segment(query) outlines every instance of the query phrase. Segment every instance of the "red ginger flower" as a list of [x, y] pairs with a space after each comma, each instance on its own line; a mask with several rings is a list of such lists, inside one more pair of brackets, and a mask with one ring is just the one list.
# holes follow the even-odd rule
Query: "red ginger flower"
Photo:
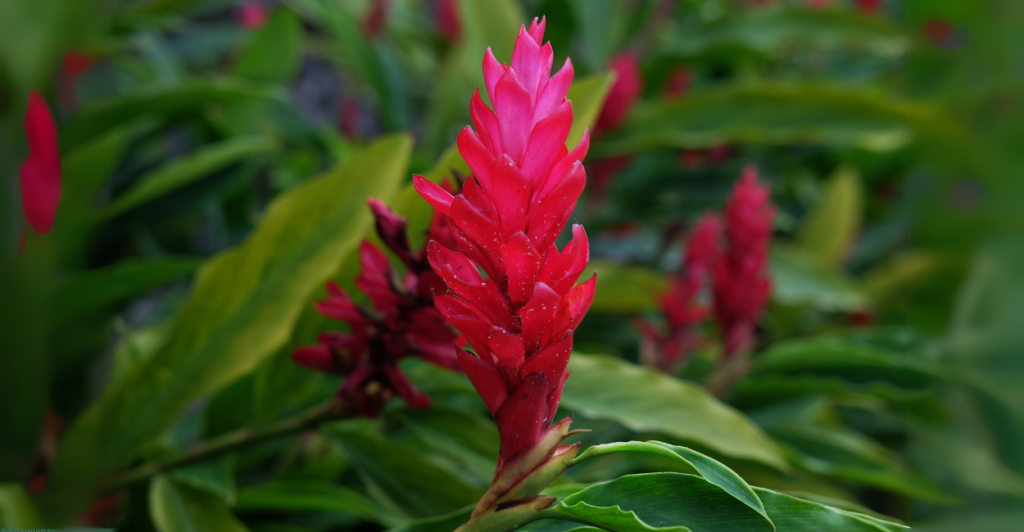
[[[405, 220], [391, 212], [380, 201], [370, 198], [369, 203], [375, 215], [377, 231], [383, 242], [406, 266], [407, 272], [401, 286], [387, 256], [373, 244], [364, 241], [359, 252], [363, 271], [355, 280], [356, 286], [369, 297], [375, 312], [369, 311], [355, 304], [349, 295], [333, 281], [327, 284], [328, 299], [317, 304], [317, 310], [325, 316], [348, 323], [350, 332], [323, 332], [318, 345], [297, 348], [292, 358], [299, 364], [324, 372], [347, 376], [337, 395], [347, 400], [362, 415], [373, 418], [392, 397], [398, 395], [414, 408], [428, 408], [430, 399], [414, 387], [397, 365], [401, 358], [416, 356], [440, 366], [455, 370], [460, 369], [452, 346], [455, 335], [432, 304], [433, 294], [444, 291], [444, 283], [429, 267], [422, 251], [414, 253], [409, 248]], [[444, 242], [446, 229], [435, 221], [430, 234]]]
[[[483, 61], [484, 80], [495, 111], [485, 106], [477, 90], [470, 103], [475, 131], [467, 126], [458, 137], [458, 149], [472, 171], [461, 194], [454, 196], [420, 176], [414, 176], [414, 184], [421, 195], [448, 219], [449, 228], [458, 245], [459, 253], [432, 241], [428, 248], [429, 264], [444, 280], [452, 294], [436, 297], [435, 304], [451, 325], [460, 331], [478, 356], [459, 350], [459, 361], [496, 420], [502, 441], [497, 476], [519, 456], [530, 457], [541, 441], [554, 441], [535, 460], [546, 460], [570, 448], [555, 447], [564, 435], [563, 423], [546, 431], [558, 406], [572, 344], [572, 335], [592, 302], [597, 276], [582, 284], [574, 285], [590, 258], [587, 238], [582, 226], [573, 226], [573, 240], [560, 252], [553, 242], [567, 222], [587, 180], [582, 163], [590, 142], [587, 131], [577, 147], [570, 153], [565, 146], [573, 116], [571, 103], [565, 98], [574, 74], [569, 59], [560, 71], [550, 76], [553, 54], [550, 43], [541, 45], [546, 21], [534, 19], [529, 29], [521, 27], [510, 66], [498, 63], [488, 48]], [[558, 430], [562, 437], [548, 437]]]
[[51, 230], [61, 195], [61, 164], [57, 141], [57, 132], [53, 117], [44, 99], [35, 91], [31, 91], [24, 123], [30, 154], [21, 167], [20, 178], [22, 199], [25, 215], [29, 223], [38, 234], [45, 234]]
[[774, 210], [770, 202], [770, 191], [759, 182], [756, 169], [749, 165], [744, 171], [741, 179], [735, 186], [725, 208], [725, 233], [727, 246], [714, 271], [714, 312], [723, 337], [723, 355], [727, 359], [749, 347], [755, 327], [766, 303], [771, 289], [767, 256]]
[[637, 57], [629, 53], [623, 53], [613, 58], [608, 65], [615, 72], [617, 77], [606, 98], [596, 125], [596, 135], [615, 128], [627, 118], [643, 88], [643, 81], [640, 76]]
[[642, 331], [648, 346], [655, 350], [654, 359], [662, 369], [668, 370], [684, 358], [688, 350], [694, 347], [699, 340], [693, 329], [708, 316], [708, 311], [698, 300], [701, 290], [709, 284], [714, 267], [719, 257], [719, 241], [721, 237], [721, 221], [717, 215], [707, 213], [699, 222], [686, 244], [685, 259], [681, 274], [669, 278], [669, 291], [659, 299], [659, 305], [667, 323], [667, 334], [662, 334], [651, 323], [644, 323]]

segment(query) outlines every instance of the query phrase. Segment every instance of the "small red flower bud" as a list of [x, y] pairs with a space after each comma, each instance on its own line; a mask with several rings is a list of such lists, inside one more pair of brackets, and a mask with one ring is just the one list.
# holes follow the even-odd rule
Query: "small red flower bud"
[[61, 164], [57, 141], [57, 131], [52, 114], [44, 99], [35, 91], [31, 91], [24, 123], [30, 154], [21, 167], [20, 178], [22, 201], [25, 215], [29, 223], [38, 234], [45, 234], [51, 230], [61, 195]]

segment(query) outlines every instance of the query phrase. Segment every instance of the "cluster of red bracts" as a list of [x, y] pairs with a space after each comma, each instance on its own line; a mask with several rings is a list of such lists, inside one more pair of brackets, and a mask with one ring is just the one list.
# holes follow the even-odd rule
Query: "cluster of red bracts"
[[575, 285], [590, 259], [588, 241], [582, 226], [573, 226], [573, 239], [560, 252], [553, 243], [568, 221], [587, 180], [582, 162], [589, 146], [588, 132], [571, 152], [565, 145], [573, 119], [572, 104], [565, 98], [574, 74], [569, 59], [558, 73], [551, 75], [553, 54], [550, 43], [541, 45], [545, 22], [534, 20], [529, 29], [521, 28], [510, 65], [500, 64], [488, 49], [483, 62], [484, 78], [494, 111], [483, 102], [478, 91], [473, 95], [470, 109], [475, 130], [467, 126], [458, 137], [458, 149], [472, 171], [461, 193], [455, 196], [420, 176], [413, 177], [418, 192], [446, 218], [458, 252], [432, 242], [428, 248], [428, 263], [445, 281], [451, 294], [437, 297], [434, 302], [449, 324], [458, 329], [477, 355], [459, 349], [459, 362], [497, 421], [502, 442], [495, 486], [510, 478], [502, 473], [519, 468], [547, 437], [557, 439], [527, 470], [567, 450], [556, 445], [566, 433], [567, 422], [548, 429], [558, 407], [572, 345], [572, 334], [593, 301], [596, 279]]
[[748, 166], [727, 201], [723, 222], [717, 214], [706, 214], [697, 225], [686, 244], [684, 265], [680, 273], [669, 280], [669, 291], [658, 301], [668, 327], [664, 334], [652, 323], [644, 322], [641, 326], [645, 359], [667, 371], [682, 360], [689, 350], [701, 342], [696, 328], [709, 315], [709, 309], [699, 301], [703, 288], [710, 286], [712, 295], [712, 311], [722, 336], [723, 361], [749, 348], [755, 328], [767, 301], [771, 286], [767, 261], [773, 213], [769, 190], [759, 183], [756, 169]]
[[[362, 272], [355, 280], [356, 286], [371, 300], [373, 311], [360, 307], [334, 281], [327, 284], [328, 299], [317, 304], [317, 310], [323, 315], [349, 324], [349, 332], [323, 332], [317, 345], [297, 348], [293, 353], [295, 362], [313, 369], [347, 377], [337, 394], [362, 415], [373, 418], [390, 399], [399, 395], [410, 407], [429, 408], [430, 399], [414, 387], [398, 366], [399, 359], [414, 356], [453, 370], [459, 369], [453, 344], [456, 336], [433, 306], [433, 296], [446, 290], [442, 281], [428, 266], [423, 251], [413, 252], [410, 248], [406, 231], [406, 222], [377, 200], [368, 200], [375, 217], [377, 231], [383, 243], [405, 264], [406, 273], [401, 282], [386, 253], [365, 240], [360, 249]], [[429, 234], [440, 245], [453, 245], [444, 220], [437, 216]]]

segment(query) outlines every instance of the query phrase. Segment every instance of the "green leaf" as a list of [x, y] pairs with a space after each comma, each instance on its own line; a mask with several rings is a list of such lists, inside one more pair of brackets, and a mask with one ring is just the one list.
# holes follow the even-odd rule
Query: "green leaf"
[[227, 140], [201, 149], [196, 152], [177, 159], [142, 177], [137, 184], [115, 200], [106, 211], [106, 215], [112, 217], [136, 208], [208, 175], [233, 163], [275, 150], [275, 145], [270, 139], [259, 137], [241, 137]]
[[252, 38], [235, 64], [234, 73], [239, 78], [260, 82], [284, 83], [291, 79], [298, 69], [301, 60], [303, 32], [299, 19], [289, 9], [278, 9], [260, 30]]
[[88, 271], [71, 277], [59, 285], [51, 298], [51, 316], [55, 323], [64, 323], [86, 316], [109, 312], [113, 306], [161, 285], [187, 277], [195, 271], [201, 263], [200, 259], [186, 258], [168, 258], [155, 260], [141, 260], [135, 259]]
[[859, 174], [853, 168], [843, 167], [838, 170], [828, 183], [820, 200], [804, 220], [798, 238], [798, 246], [825, 265], [838, 265], [842, 263], [855, 239], [860, 228], [863, 205], [863, 195]]
[[895, 532], [907, 529], [908, 527], [862, 514], [838, 509], [793, 497], [762, 488], [754, 488], [760, 499], [764, 503], [770, 517], [779, 531], [792, 532], [820, 532], [825, 531], [834, 532]]
[[490, 485], [495, 473], [495, 458], [498, 454], [500, 443], [499, 434], [493, 420], [477, 415], [437, 406], [433, 406], [427, 410], [417, 410], [407, 409], [394, 412], [392, 416], [409, 428], [413, 432], [420, 443], [433, 454], [443, 456], [461, 468], [469, 471], [480, 486], [485, 488]]
[[61, 128], [59, 143], [62, 150], [73, 151], [108, 131], [144, 117], [164, 116], [188, 110], [198, 110], [212, 104], [252, 100], [263, 101], [282, 100], [281, 88], [233, 79], [187, 81], [171, 87], [161, 86], [143, 91], [87, 104], [77, 110], [70, 120]]
[[837, 269], [820, 264], [814, 257], [798, 251], [776, 246], [772, 250], [770, 267], [773, 283], [771, 296], [774, 302], [782, 305], [795, 307], [807, 306], [824, 311], [843, 311], [848, 312], [863, 309], [869, 305], [870, 300], [855, 282]]
[[619, 49], [622, 38], [625, 32], [628, 15], [621, 0], [570, 0], [569, 3], [573, 9], [579, 38], [582, 45], [578, 48], [590, 71], [597, 71], [603, 69], [607, 64], [613, 52]]
[[[132, 371], [118, 386], [111, 387], [71, 426], [61, 442], [51, 482], [45, 494], [45, 505], [56, 515], [75, 515], [105, 476], [113, 473], [107, 468], [125, 466], [139, 448], [167, 428], [190, 402], [217, 390], [249, 372], [288, 340], [295, 321], [312, 294], [334, 271], [370, 226], [370, 214], [364, 203], [369, 195], [388, 199], [404, 176], [412, 142], [407, 135], [387, 137], [358, 151], [348, 161], [321, 178], [313, 179], [277, 198], [252, 236], [245, 243], [212, 259], [198, 272], [192, 296], [181, 305], [167, 343]], [[98, 453], [113, 457], [111, 461], [95, 460]]]
[[0, 526], [11, 529], [34, 529], [39, 526], [40, 520], [30, 499], [23, 486], [17, 483], [0, 484]]
[[331, 432], [339, 440], [368, 485], [371, 494], [389, 515], [411, 518], [430, 517], [454, 511], [479, 500], [484, 490], [468, 484], [455, 475], [427, 460], [422, 454], [411, 448], [388, 440], [364, 430], [347, 430], [340, 428]]
[[704, 147], [719, 144], [750, 143], [784, 144], [793, 143], [817, 143], [833, 145], [851, 145], [877, 150], [893, 149], [905, 145], [916, 133], [930, 137], [960, 137], [958, 130], [929, 109], [861, 89], [805, 83], [764, 83], [693, 93], [678, 101], [654, 101], [638, 103], [626, 124], [602, 143], [602, 150], [609, 154], [631, 153], [658, 147], [685, 148]]
[[164, 476], [157, 476], [151, 481], [149, 495], [150, 516], [158, 532], [200, 532], [214, 530], [228, 532], [247, 532], [248, 528], [232, 514], [224, 502], [211, 493], [182, 484]]
[[223, 456], [177, 468], [169, 472], [167, 476], [176, 482], [182, 484], [205, 491], [217, 497], [229, 505], [234, 503], [236, 498], [235, 473], [236, 456], [230, 453]]
[[474, 503], [468, 506], [441, 516], [421, 519], [407, 523], [388, 529], [388, 532], [451, 532], [468, 520], [476, 504]]
[[705, 480], [721, 488], [766, 518], [768, 518], [763, 505], [749, 485], [733, 471], [716, 460], [685, 447], [654, 441], [644, 442], [632, 441], [630, 442], [619, 442], [592, 446], [587, 449], [574, 460], [574, 464], [590, 458], [621, 452], [639, 452], [657, 455], [679, 461], [695, 469]]
[[719, 487], [698, 476], [676, 473], [650, 473], [620, 477], [611, 481], [595, 484], [560, 501], [550, 509], [541, 513], [546, 517], [563, 519], [593, 525], [618, 532], [660, 530], [676, 532], [703, 531], [776, 531], [771, 521]]
[[868, 17], [837, 9], [821, 9], [782, 7], [771, 8], [738, 10], [738, 15], [710, 23], [696, 24], [673, 32], [662, 49], [669, 54], [691, 57], [704, 55], [720, 50], [740, 49], [763, 54], [778, 54], [786, 49], [825, 50], [843, 47], [856, 49], [887, 56], [895, 56], [907, 50], [908, 40], [899, 29], [882, 17]]
[[616, 312], [643, 312], [657, 308], [656, 296], [667, 291], [666, 276], [650, 269], [636, 266], [626, 266], [597, 260], [589, 263], [588, 270], [596, 270], [600, 281], [597, 285], [595, 297], [590, 309], [597, 311]]
[[371, 501], [364, 496], [350, 488], [324, 481], [310, 480], [279, 480], [263, 483], [240, 491], [234, 509], [238, 513], [255, 512], [309, 513], [313, 512], [336, 513], [350, 515], [373, 522], [381, 522], [380, 509]]
[[602, 72], [575, 81], [567, 94], [567, 99], [573, 103], [574, 119], [565, 146], [571, 151], [579, 143], [585, 129], [593, 129], [599, 116], [605, 100], [615, 80], [615, 75], [611, 72]]
[[801, 375], [838, 376], [855, 383], [864, 383], [876, 381], [886, 381], [910, 389], [925, 387], [943, 376], [937, 367], [908, 355], [892, 352], [853, 342], [845, 338], [826, 336], [778, 343], [757, 357], [751, 375]]
[[563, 392], [562, 405], [592, 418], [616, 421], [635, 431], [654, 431], [695, 442], [729, 456], [757, 461], [785, 470], [788, 466], [772, 441], [744, 415], [714, 398], [697, 385], [677, 379], [655, 370], [638, 366], [614, 357], [586, 355], [573, 352], [567, 368], [573, 373]]

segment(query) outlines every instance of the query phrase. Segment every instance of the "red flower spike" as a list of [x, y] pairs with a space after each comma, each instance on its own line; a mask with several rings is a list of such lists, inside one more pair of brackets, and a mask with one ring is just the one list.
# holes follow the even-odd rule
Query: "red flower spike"
[[643, 322], [641, 332], [645, 341], [653, 350], [650, 356], [654, 364], [667, 371], [685, 359], [688, 351], [700, 343], [700, 339], [695, 329], [706, 318], [708, 311], [699, 301], [700, 292], [710, 284], [712, 272], [719, 257], [719, 243], [722, 231], [720, 218], [713, 214], [705, 214], [697, 224], [685, 246], [685, 258], [681, 272], [669, 278], [669, 291], [659, 299], [659, 305], [667, 325], [667, 330], [664, 334], [653, 323]]
[[35, 231], [40, 234], [48, 233], [52, 227], [61, 195], [61, 164], [57, 141], [57, 132], [53, 117], [44, 99], [35, 91], [30, 91], [24, 123], [30, 154], [21, 167], [20, 180], [23, 207], [26, 218]]
[[597, 122], [596, 129], [597, 133], [603, 133], [620, 125], [628, 116], [637, 98], [643, 90], [643, 82], [640, 76], [637, 57], [628, 53], [623, 53], [613, 58], [609, 64], [609, 68], [616, 73], [617, 77], [609, 92]]
[[[407, 266], [407, 274], [401, 283], [387, 255], [375, 246], [364, 240], [360, 249], [361, 271], [354, 283], [372, 301], [374, 312], [361, 308], [333, 281], [327, 284], [328, 299], [316, 304], [317, 310], [326, 317], [346, 322], [350, 333], [326, 332], [321, 334], [318, 345], [297, 348], [292, 354], [295, 363], [326, 373], [343, 375], [347, 378], [337, 393], [363, 416], [375, 417], [394, 396], [402, 397], [411, 408], [427, 408], [431, 402], [428, 397], [415, 388], [398, 367], [398, 362], [405, 357], [415, 356], [442, 367], [455, 370], [461, 368], [453, 343], [457, 335], [445, 322], [445, 318], [433, 304], [434, 296], [445, 292], [444, 284], [430, 267], [424, 251], [414, 252], [409, 247], [405, 220], [392, 212], [382, 202], [371, 198], [368, 202], [375, 217], [378, 234], [385, 243]], [[428, 233], [435, 236], [432, 245], [443, 249], [443, 242], [453, 243], [444, 217], [436, 217]], [[451, 311], [459, 311], [459, 304], [451, 304]]]
[[466, 127], [459, 135], [457, 147], [473, 173], [461, 193], [453, 196], [415, 175], [414, 184], [419, 193], [446, 218], [458, 251], [432, 243], [428, 248], [429, 264], [445, 281], [451, 294], [436, 298], [435, 304], [449, 325], [459, 330], [476, 355], [459, 350], [458, 359], [497, 422], [502, 442], [495, 482], [474, 513], [493, 511], [515, 485], [529, 492], [515, 498], [524, 505], [571, 462], [571, 446], [558, 453], [558, 442], [567, 435], [567, 421], [554, 433], [549, 427], [561, 397], [574, 332], [593, 300], [596, 278], [576, 286], [589, 258], [589, 246], [584, 228], [575, 225], [572, 240], [561, 252], [553, 243], [565, 226], [587, 181], [582, 161], [590, 147], [587, 131], [573, 151], [565, 148], [574, 112], [566, 96], [575, 72], [569, 59], [558, 72], [551, 76], [553, 50], [543, 39], [545, 20], [536, 20], [520, 29], [510, 64], [500, 64], [488, 49], [483, 57], [484, 84], [494, 110], [485, 105], [478, 90], [469, 101], [473, 127]]
[[756, 169], [748, 165], [727, 202], [724, 219], [726, 248], [714, 270], [714, 313], [723, 337], [723, 354], [726, 359], [749, 347], [755, 327], [765, 306], [771, 287], [771, 282], [768, 271], [768, 249], [771, 233], [774, 210], [770, 202], [770, 191], [759, 182]]

